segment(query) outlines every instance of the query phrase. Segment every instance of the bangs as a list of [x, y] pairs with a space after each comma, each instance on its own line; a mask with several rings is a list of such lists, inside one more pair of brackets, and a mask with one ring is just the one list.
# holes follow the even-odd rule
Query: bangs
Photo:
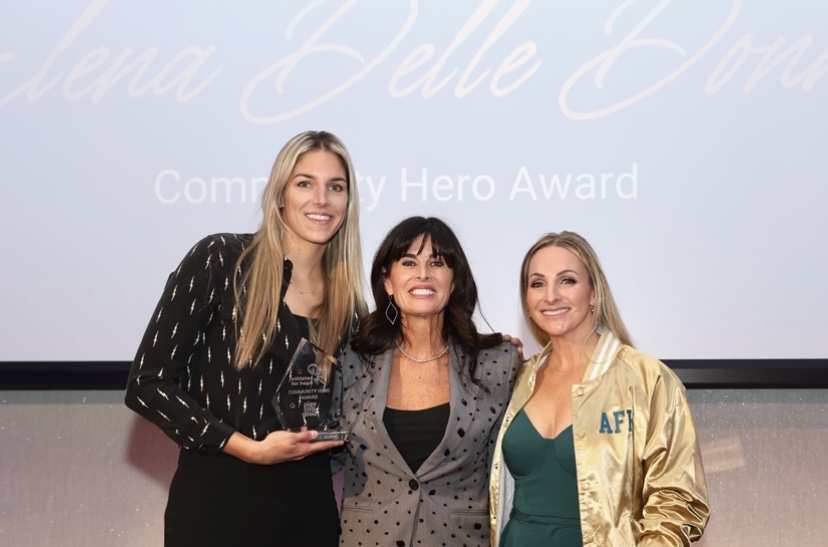
[[419, 248], [415, 249], [415, 254], [419, 255], [430, 240], [434, 258], [440, 257], [453, 270], [457, 264], [459, 243], [453, 233], [447, 230], [439, 224], [427, 221], [424, 225], [411, 226], [410, 230], [400, 233], [389, 250], [387, 257], [389, 263], [399, 261], [409, 250], [416, 240], [422, 236]]

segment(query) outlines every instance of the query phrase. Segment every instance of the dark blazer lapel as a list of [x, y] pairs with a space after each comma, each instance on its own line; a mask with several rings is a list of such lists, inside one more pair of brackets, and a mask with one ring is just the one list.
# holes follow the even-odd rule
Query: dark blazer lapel
[[474, 418], [481, 393], [479, 387], [472, 383], [465, 372], [468, 357], [457, 351], [452, 347], [449, 364], [450, 368], [450, 410], [449, 419], [443, 439], [433, 453], [428, 457], [419, 470], [418, 475], [424, 480], [430, 479], [428, 474], [441, 466], [453, 462], [450, 458], [451, 454], [461, 449], [462, 444], [469, 441], [465, 437], [466, 432], [470, 431], [473, 418]]

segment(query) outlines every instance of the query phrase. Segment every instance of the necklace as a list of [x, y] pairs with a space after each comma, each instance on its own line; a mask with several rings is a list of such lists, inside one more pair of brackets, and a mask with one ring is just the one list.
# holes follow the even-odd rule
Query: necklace
[[289, 284], [294, 286], [297, 292], [301, 295], [306, 295], [310, 294], [315, 296], [317, 291], [314, 290], [310, 291], [302, 291], [297, 285], [292, 282], [294, 281], [290, 281]]
[[438, 354], [428, 358], [420, 359], [414, 357], [405, 351], [402, 347], [398, 341], [396, 344], [401, 353], [410, 360], [417, 363], [424, 363], [432, 361], [438, 359], [447, 353], [449, 347], [448, 345]]

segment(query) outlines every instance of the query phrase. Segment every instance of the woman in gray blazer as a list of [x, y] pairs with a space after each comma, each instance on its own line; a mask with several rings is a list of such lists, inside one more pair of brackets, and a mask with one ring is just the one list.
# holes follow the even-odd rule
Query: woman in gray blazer
[[377, 309], [363, 320], [351, 346], [341, 358], [344, 382], [344, 416], [348, 429], [340, 546], [373, 546], [460, 545], [489, 547], [487, 475], [498, 427], [511, 392], [519, 362], [518, 349], [499, 334], [479, 334], [471, 317], [478, 303], [476, 285], [463, 250], [451, 229], [441, 219], [414, 217], [401, 222], [389, 232], [375, 256], [371, 273], [371, 284]]

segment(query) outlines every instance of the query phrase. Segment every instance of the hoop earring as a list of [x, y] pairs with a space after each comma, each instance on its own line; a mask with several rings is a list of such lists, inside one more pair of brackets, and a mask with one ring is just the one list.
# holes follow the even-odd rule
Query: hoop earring
[[389, 322], [394, 325], [398, 317], [399, 313], [396, 307], [393, 302], [393, 295], [389, 295], [389, 301], [385, 311], [385, 315]]

